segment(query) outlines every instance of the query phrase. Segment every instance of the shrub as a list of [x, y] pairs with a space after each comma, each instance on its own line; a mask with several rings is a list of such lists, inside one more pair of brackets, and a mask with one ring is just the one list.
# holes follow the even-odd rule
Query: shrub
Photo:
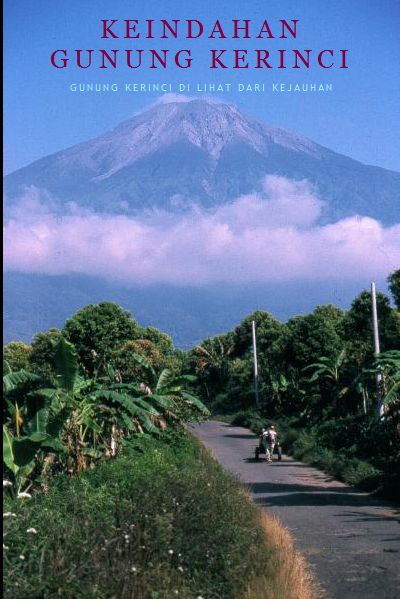
[[331, 419], [315, 425], [308, 429], [302, 428], [301, 420], [291, 419], [285, 419], [278, 422], [278, 427], [281, 432], [281, 438], [284, 451], [292, 455], [297, 459], [304, 461], [322, 469], [333, 476], [349, 484], [357, 486], [366, 490], [378, 492], [392, 498], [398, 499], [400, 486], [400, 452], [394, 451], [393, 427], [389, 421], [382, 422], [373, 417], [367, 419], [362, 415], [353, 415], [340, 419]]
[[6, 345], [3, 350], [3, 356], [4, 360], [8, 363], [9, 368], [14, 372], [22, 369], [29, 370], [30, 364], [29, 359], [32, 352], [32, 347], [20, 341], [13, 341]]
[[397, 451], [391, 458], [387, 459], [385, 465], [385, 469], [382, 478], [380, 482], [382, 492], [389, 497], [396, 499], [400, 499], [400, 451]]
[[216, 395], [214, 400], [210, 403], [210, 407], [213, 413], [217, 415], [224, 415], [233, 411], [232, 404], [230, 400], [230, 396], [226, 393], [220, 393]]
[[[250, 579], [263, 575], [267, 569], [270, 553], [258, 520], [258, 512], [239, 489], [238, 483], [196, 445], [187, 434], [169, 432], [164, 442], [143, 436], [127, 443], [121, 456], [106, 462], [76, 478], [58, 477], [47, 494], [37, 494], [23, 502], [7, 497], [5, 511], [17, 513], [17, 517], [7, 519], [5, 528], [6, 564], [4, 583], [4, 597], [16, 599], [26, 597], [104, 598], [108, 597], [170, 599], [178, 591], [181, 598], [202, 596], [229, 599], [242, 599]], [[32, 527], [38, 534], [26, 533]]]
[[348, 483], [352, 485], [358, 486], [366, 490], [373, 490], [377, 488], [379, 484], [382, 472], [367, 462], [353, 458], [344, 466], [342, 474], [344, 480]]
[[316, 442], [314, 436], [306, 432], [302, 431], [294, 442], [292, 448], [293, 455], [297, 459], [302, 459], [312, 455], [316, 447]]
[[235, 426], [242, 426], [250, 429], [257, 434], [261, 431], [262, 428], [266, 426], [266, 419], [258, 412], [254, 410], [244, 410], [237, 412], [232, 420], [231, 424]]

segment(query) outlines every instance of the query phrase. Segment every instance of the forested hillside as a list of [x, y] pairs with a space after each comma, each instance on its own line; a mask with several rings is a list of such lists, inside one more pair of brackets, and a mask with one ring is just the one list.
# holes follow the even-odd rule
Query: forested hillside
[[[197, 376], [196, 391], [215, 414], [231, 414], [234, 423], [249, 426], [257, 433], [267, 422], [278, 421], [283, 434], [285, 449], [301, 459], [309, 461], [354, 484], [360, 484], [370, 489], [385, 488], [390, 493], [398, 493], [400, 464], [400, 270], [389, 276], [389, 287], [395, 303], [393, 308], [386, 294], [378, 293], [377, 298], [381, 353], [379, 357], [374, 356], [372, 322], [371, 293], [363, 290], [354, 300], [349, 310], [343, 311], [333, 305], [318, 306], [311, 314], [293, 317], [283, 324], [267, 312], [257, 311], [246, 317], [233, 331], [204, 341], [188, 354], [190, 368]], [[252, 340], [252, 321], [256, 325], [259, 378], [259, 407], [255, 400]], [[378, 414], [377, 393], [381, 396], [383, 416]], [[377, 376], [381, 381], [377, 389]]]

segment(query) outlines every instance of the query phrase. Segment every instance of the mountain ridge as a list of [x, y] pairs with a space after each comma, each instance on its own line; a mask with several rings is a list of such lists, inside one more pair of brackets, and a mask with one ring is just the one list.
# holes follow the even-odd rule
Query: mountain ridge
[[[5, 296], [5, 313], [3, 337], [4, 343], [19, 339], [29, 344], [35, 334], [53, 327], [62, 328], [66, 320], [85, 305], [106, 301], [114, 302], [129, 310], [142, 326], [155, 326], [172, 336], [177, 347], [184, 349], [191, 348], [204, 339], [230, 330], [256, 309], [266, 310], [283, 322], [295, 315], [310, 313], [318, 304], [334, 303], [342, 308], [348, 308], [351, 302], [363, 287], [368, 288], [369, 281], [333, 285], [328, 281], [308, 282], [301, 283], [297, 281], [254, 285], [208, 285], [202, 288], [191, 288], [161, 284], [146, 286], [120, 285], [84, 275], [45, 275], [10, 272], [4, 274]], [[386, 281], [378, 280], [378, 288], [386, 290]]]
[[357, 214], [373, 217], [390, 224], [397, 221], [395, 198], [400, 196], [400, 173], [362, 163], [337, 153], [298, 134], [267, 124], [246, 116], [234, 105], [195, 99], [185, 102], [159, 103], [149, 109], [130, 118], [103, 134], [40, 159], [5, 177], [5, 191], [11, 206], [29, 186], [44, 190], [61, 206], [73, 202], [95, 211], [130, 214], [151, 207], [175, 210], [180, 198], [207, 208], [229, 202], [244, 194], [260, 191], [263, 177], [270, 173], [296, 180], [307, 179], [314, 185], [318, 194], [327, 204], [325, 219], [330, 220]]

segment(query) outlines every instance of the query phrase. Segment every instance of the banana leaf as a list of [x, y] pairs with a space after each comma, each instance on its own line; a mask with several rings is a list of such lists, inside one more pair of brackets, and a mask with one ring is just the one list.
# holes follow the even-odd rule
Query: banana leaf
[[139, 354], [133, 352], [132, 356], [135, 360], [137, 362], [141, 365], [145, 367], [153, 376], [155, 379], [156, 375], [156, 374], [154, 369], [150, 362], [145, 358]]
[[138, 397], [137, 399], [135, 396], [134, 400], [135, 404], [141, 407], [147, 412], [152, 415], [157, 416], [161, 415], [160, 414], [154, 407], [149, 404], [149, 402], [143, 399]]
[[14, 450], [13, 445], [13, 437], [10, 432], [4, 424], [3, 426], [3, 460], [7, 467], [15, 474], [17, 474], [19, 467], [15, 462]]
[[157, 392], [166, 387], [173, 381], [174, 375], [171, 371], [172, 370], [166, 368], [166, 369], [162, 370], [162, 371], [158, 379], [156, 387], [156, 392]]
[[24, 425], [25, 431], [29, 433], [42, 432], [47, 432], [47, 425], [49, 418], [49, 411], [47, 407], [43, 407], [39, 409], [29, 418], [28, 414]]
[[55, 452], [57, 453], [66, 451], [66, 447], [62, 444], [60, 440], [52, 437], [46, 433], [37, 432], [28, 436], [16, 438], [13, 439], [13, 445], [14, 459], [16, 464], [21, 467], [26, 466], [36, 457], [37, 452], [41, 449], [45, 451]]
[[46, 432], [51, 436], [57, 438], [71, 413], [71, 408], [66, 407], [55, 413], [54, 412], [50, 412], [48, 419]]
[[40, 376], [22, 369], [16, 372], [12, 372], [7, 374], [3, 377], [3, 392], [8, 393], [15, 390], [21, 385], [31, 382], [35, 382], [40, 380], [42, 378]]
[[145, 421], [152, 412], [155, 415], [150, 406], [146, 402], [142, 402], [142, 406], [138, 405], [137, 399], [133, 398], [126, 394], [119, 393], [112, 390], [100, 390], [95, 393], [95, 396], [109, 401], [122, 407], [132, 416], [137, 417], [143, 422]]
[[169, 410], [174, 410], [178, 407], [177, 406], [176, 402], [170, 397], [163, 395], [159, 394], [155, 394], [150, 396], [152, 400], [153, 401], [164, 409]]
[[21, 437], [13, 439], [13, 444], [14, 459], [17, 466], [22, 467], [26, 466], [35, 459], [37, 453], [41, 445], [41, 441], [35, 441], [28, 438], [30, 437]]
[[127, 429], [129, 431], [134, 431], [137, 429], [132, 421], [132, 419], [125, 413], [123, 411], [120, 415], [121, 421], [122, 419], [123, 424]]
[[96, 422], [91, 416], [87, 414], [82, 414], [79, 418], [82, 423], [92, 431], [98, 434], [102, 432], [103, 428], [103, 427]]
[[206, 406], [196, 397], [186, 392], [182, 392], [181, 395], [184, 400], [191, 405], [196, 407], [198, 409], [203, 413], [208, 415], [211, 413], [210, 412]]
[[72, 392], [74, 389], [75, 382], [78, 371], [78, 361], [76, 349], [73, 344], [67, 341], [64, 337], [60, 337], [55, 344], [55, 350], [54, 359], [57, 369], [58, 378], [59, 378], [61, 386], [66, 392]]

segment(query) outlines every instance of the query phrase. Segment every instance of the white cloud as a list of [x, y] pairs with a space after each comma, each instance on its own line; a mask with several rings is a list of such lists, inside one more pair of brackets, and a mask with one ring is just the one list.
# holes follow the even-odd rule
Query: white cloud
[[294, 182], [280, 177], [269, 176], [264, 179], [263, 192], [239, 197], [233, 202], [208, 212], [195, 205], [182, 214], [160, 211], [143, 213], [135, 217], [124, 215], [95, 214], [71, 204], [67, 214], [59, 215], [48, 197], [41, 200], [38, 190], [29, 189], [5, 226], [5, 267], [9, 270], [51, 274], [82, 273], [135, 283], [150, 283], [159, 282], [183, 285], [199, 285], [214, 282], [256, 282], [276, 280], [306, 279], [310, 280], [333, 279], [337, 280], [384, 276], [400, 264], [400, 224], [385, 228], [380, 222], [368, 217], [356, 216], [321, 226], [318, 221], [324, 204], [307, 181]]

